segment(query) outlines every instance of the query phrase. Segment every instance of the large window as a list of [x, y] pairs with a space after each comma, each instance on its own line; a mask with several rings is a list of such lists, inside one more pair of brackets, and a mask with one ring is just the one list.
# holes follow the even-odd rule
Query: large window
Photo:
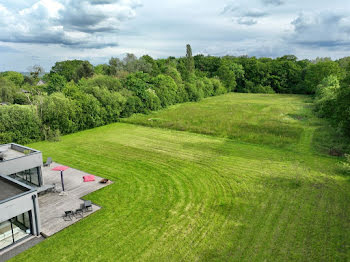
[[32, 234], [31, 214], [30, 211], [22, 214], [4, 222], [0, 223], [0, 250], [6, 247], [11, 245], [16, 242]]
[[40, 169], [41, 168], [37, 167], [35, 168], [34, 168], [20, 172], [10, 175], [10, 177], [25, 183], [31, 185], [41, 186], [40, 173]]

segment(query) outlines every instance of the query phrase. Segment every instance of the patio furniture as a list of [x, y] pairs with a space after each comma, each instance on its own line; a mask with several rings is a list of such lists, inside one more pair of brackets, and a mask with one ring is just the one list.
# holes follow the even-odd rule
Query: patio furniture
[[72, 221], [72, 217], [74, 216], [74, 212], [70, 210], [69, 211], [65, 211], [65, 215], [63, 217], [64, 220], [67, 221]]
[[84, 210], [87, 211], [93, 211], [92, 204], [93, 203], [89, 200], [85, 200], [83, 204]]
[[48, 157], [46, 161], [46, 164], [45, 162], [43, 166], [46, 167], [51, 165], [52, 163], [52, 158], [50, 157]]
[[109, 182], [109, 180], [107, 179], [102, 179], [100, 182], [100, 183], [105, 184]]
[[75, 217], [79, 216], [79, 217], [83, 218], [83, 209], [81, 208], [77, 208], [79, 209], [76, 209], [74, 213]]
[[85, 175], [87, 176], [83, 176], [83, 181], [86, 182], [90, 182], [95, 181], [95, 176], [93, 175]]

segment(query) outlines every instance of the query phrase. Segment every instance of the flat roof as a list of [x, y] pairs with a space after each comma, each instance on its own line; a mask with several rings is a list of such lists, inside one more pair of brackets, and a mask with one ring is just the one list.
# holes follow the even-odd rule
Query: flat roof
[[5, 178], [1, 176], [0, 177], [0, 202], [4, 200], [8, 199], [20, 194], [30, 191], [31, 190], [27, 188], [20, 185]]
[[34, 153], [39, 153], [40, 151], [20, 145], [13, 143], [9, 143], [11, 144], [4, 144], [0, 145], [0, 153], [3, 158], [3, 160], [2, 162], [26, 156], [26, 155], [30, 155]]

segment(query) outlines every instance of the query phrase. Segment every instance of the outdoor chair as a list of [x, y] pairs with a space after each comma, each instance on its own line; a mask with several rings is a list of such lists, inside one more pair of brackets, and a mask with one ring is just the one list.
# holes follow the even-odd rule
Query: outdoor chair
[[92, 204], [90, 200], [85, 200], [83, 206], [85, 211], [93, 211]]
[[70, 210], [69, 211], [65, 211], [65, 215], [63, 217], [64, 220], [67, 221], [72, 221], [72, 217], [74, 216], [74, 212]]
[[44, 163], [44, 167], [50, 166], [52, 163], [52, 158], [50, 157], [48, 157], [46, 161], [46, 163]]
[[78, 217], [83, 218], [83, 209], [81, 208], [77, 209], [76, 210], [74, 213], [75, 217], [80, 216]]

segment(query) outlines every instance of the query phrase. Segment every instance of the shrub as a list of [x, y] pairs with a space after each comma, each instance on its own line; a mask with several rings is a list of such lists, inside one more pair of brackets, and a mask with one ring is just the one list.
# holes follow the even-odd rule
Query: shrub
[[185, 89], [188, 95], [188, 96], [189, 101], [200, 101], [203, 97], [203, 91], [202, 89], [198, 89], [195, 83], [191, 83], [187, 82], [185, 84]]
[[269, 86], [256, 85], [254, 86], [250, 86], [248, 90], [249, 93], [262, 93], [271, 94], [275, 93], [273, 89]]
[[213, 95], [214, 93], [214, 88], [213, 83], [209, 78], [205, 77], [203, 79], [203, 85], [204, 83], [203, 89], [204, 97], [208, 97]]
[[161, 74], [151, 80], [153, 84], [152, 87], [155, 91], [155, 93], [158, 97], [160, 99], [161, 105], [162, 107], [166, 107], [170, 105], [174, 104], [178, 101], [177, 94], [177, 90], [178, 88], [175, 82], [170, 76]]
[[79, 126], [77, 122], [77, 116], [79, 113], [79, 109], [72, 99], [67, 98], [61, 93], [55, 93], [51, 95], [44, 97], [43, 102], [39, 106], [39, 110], [40, 114], [43, 124], [49, 127], [53, 130], [60, 130], [61, 134], [66, 134], [71, 133], [77, 131]]
[[213, 85], [213, 95], [219, 95], [223, 94], [227, 92], [227, 89], [225, 87], [218, 78], [214, 78], [210, 79]]
[[11, 106], [6, 106], [0, 107], [0, 143], [4, 143], [13, 142], [25, 144], [34, 141], [41, 139], [41, 122], [38, 116], [34, 107], [30, 106], [13, 105]]

